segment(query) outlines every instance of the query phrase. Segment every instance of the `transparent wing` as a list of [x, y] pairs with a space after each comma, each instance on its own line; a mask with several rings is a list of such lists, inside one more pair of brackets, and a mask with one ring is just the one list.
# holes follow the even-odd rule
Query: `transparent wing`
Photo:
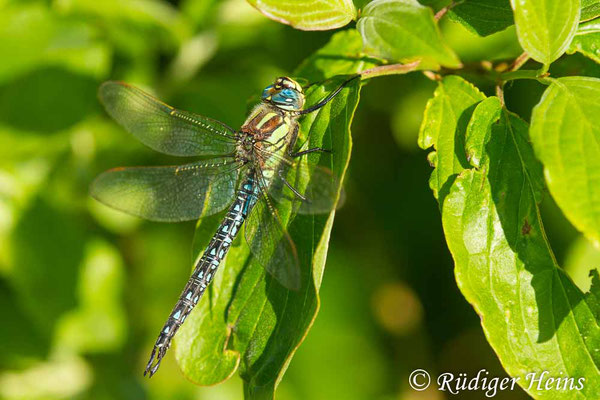
[[295, 245], [284, 228], [277, 212], [263, 190], [261, 189], [258, 196], [259, 197], [246, 222], [245, 237], [254, 256], [264, 268], [286, 288], [296, 290], [300, 289], [300, 268]]
[[121, 82], [109, 81], [102, 84], [99, 89], [99, 98], [104, 105], [109, 115], [144, 144], [157, 151], [167, 154], [178, 156], [188, 156], [221, 155], [234, 154], [236, 142], [234, 130], [221, 122], [193, 113], [178, 110], [158, 100], [139, 89]]
[[235, 193], [239, 169], [243, 166], [229, 157], [177, 166], [116, 168], [105, 172], [96, 178], [91, 187], [91, 195], [102, 203], [124, 212], [147, 219], [155, 221], [173, 222], [197, 219], [220, 211], [230, 204]]
[[306, 157], [294, 159], [273, 155], [265, 164], [263, 173], [269, 173], [273, 175], [273, 181], [269, 189], [270, 196], [276, 201], [288, 200], [294, 203], [294, 210], [301, 214], [310, 214], [327, 213], [342, 204], [339, 199], [343, 197], [339, 181], [328, 168], [308, 163]]

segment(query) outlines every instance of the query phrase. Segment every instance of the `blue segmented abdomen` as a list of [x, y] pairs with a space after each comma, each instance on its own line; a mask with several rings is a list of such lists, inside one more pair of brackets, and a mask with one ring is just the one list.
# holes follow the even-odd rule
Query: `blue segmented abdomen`
[[200, 299], [213, 278], [218, 267], [226, 255], [234, 239], [238, 233], [243, 223], [257, 200], [257, 192], [254, 178], [251, 174], [242, 184], [234, 202], [230, 207], [224, 219], [198, 262], [179, 299], [163, 328], [155, 344], [159, 351], [164, 354], [177, 330], [184, 322], [186, 318]]

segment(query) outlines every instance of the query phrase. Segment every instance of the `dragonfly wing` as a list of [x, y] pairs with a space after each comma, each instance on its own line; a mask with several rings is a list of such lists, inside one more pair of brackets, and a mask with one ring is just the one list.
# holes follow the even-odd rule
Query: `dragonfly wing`
[[272, 157], [269, 162], [275, 176], [268, 193], [277, 201], [292, 201], [298, 205], [293, 207], [299, 214], [312, 214], [327, 213], [342, 204], [339, 198], [343, 198], [343, 193], [340, 188], [340, 181], [335, 177], [330, 169], [317, 165], [308, 163], [306, 158], [297, 159], [283, 158], [278, 160]]
[[94, 198], [109, 206], [133, 215], [154, 221], [173, 222], [197, 219], [220, 211], [230, 204], [234, 196], [239, 172], [242, 165], [230, 158], [220, 158], [178, 166], [117, 168], [105, 172], [98, 176], [91, 186], [91, 193]]
[[254, 256], [265, 269], [286, 288], [296, 290], [300, 289], [300, 268], [296, 248], [291, 238], [284, 228], [276, 210], [262, 189], [258, 195], [259, 197], [246, 222], [245, 233], [246, 240]]
[[141, 90], [121, 82], [109, 81], [100, 85], [99, 96], [109, 115], [144, 144], [157, 151], [167, 154], [178, 156], [189, 156], [222, 155], [233, 154], [236, 146], [235, 131], [221, 122], [193, 113], [178, 110], [158, 100]]

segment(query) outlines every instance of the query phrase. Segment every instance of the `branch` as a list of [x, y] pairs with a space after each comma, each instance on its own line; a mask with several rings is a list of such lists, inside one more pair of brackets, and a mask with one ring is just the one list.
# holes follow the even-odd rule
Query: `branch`
[[511, 72], [516, 71], [522, 67], [529, 59], [530, 58], [528, 54], [525, 52], [515, 59], [506, 72]]
[[392, 64], [379, 66], [371, 68], [361, 72], [361, 80], [364, 80], [376, 77], [390, 75], [399, 75], [408, 73], [416, 70], [420, 63], [420, 61], [416, 61], [411, 63], [405, 64]]
[[439, 21], [447, 12], [448, 11], [454, 7], [462, 3], [464, 1], [460, 1], [458, 2], [453, 2], [447, 6], [441, 9], [434, 15], [434, 19], [437, 21]]

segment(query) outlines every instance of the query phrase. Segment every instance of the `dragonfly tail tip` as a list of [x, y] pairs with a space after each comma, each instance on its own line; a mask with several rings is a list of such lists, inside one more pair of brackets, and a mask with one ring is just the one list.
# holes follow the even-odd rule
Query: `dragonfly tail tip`
[[157, 371], [164, 355], [159, 348], [158, 354], [156, 354], [157, 352], [157, 348], [156, 345], [153, 349], [149, 360], [143, 374], [145, 378], [148, 374], [148, 378], [151, 378]]

